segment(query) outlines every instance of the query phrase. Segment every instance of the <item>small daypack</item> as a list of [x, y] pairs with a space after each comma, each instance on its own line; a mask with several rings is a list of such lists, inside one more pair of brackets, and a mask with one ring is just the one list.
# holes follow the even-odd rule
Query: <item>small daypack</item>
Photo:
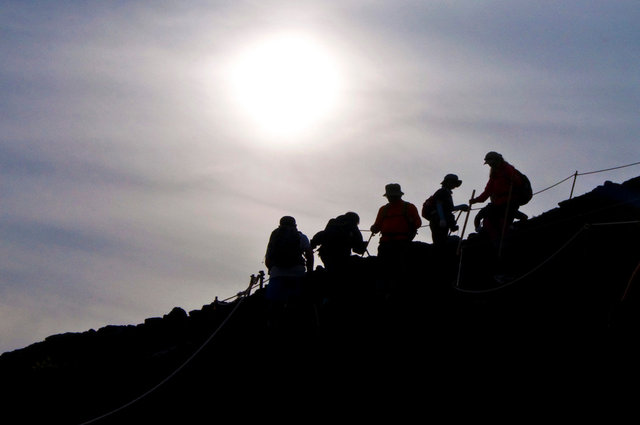
[[532, 198], [533, 194], [532, 187], [530, 181], [527, 176], [520, 171], [516, 170], [519, 174], [522, 181], [522, 185], [514, 187], [514, 192], [513, 196], [516, 203], [520, 206], [527, 204]]
[[304, 264], [303, 251], [301, 247], [301, 243], [300, 234], [295, 227], [279, 227], [273, 231], [270, 240], [268, 252], [268, 261], [270, 266], [289, 267], [297, 265]]
[[428, 220], [431, 219], [432, 215], [435, 213], [436, 209], [436, 202], [435, 197], [436, 196], [432, 195], [430, 197], [425, 200], [423, 204], [421, 213], [422, 217]]

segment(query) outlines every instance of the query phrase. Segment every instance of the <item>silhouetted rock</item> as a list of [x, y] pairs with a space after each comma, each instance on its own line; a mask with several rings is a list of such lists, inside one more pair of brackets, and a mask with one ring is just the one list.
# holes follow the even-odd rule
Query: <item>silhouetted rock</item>
[[293, 406], [305, 406], [315, 412], [376, 412], [380, 413], [405, 412], [422, 405], [409, 403], [425, 391], [440, 391], [455, 382], [458, 388], [457, 400], [468, 401], [482, 395], [477, 382], [507, 382], [514, 391], [539, 380], [554, 380], [578, 370], [579, 361], [589, 361], [590, 377], [627, 366], [628, 343], [635, 340], [640, 329], [638, 290], [640, 251], [640, 177], [621, 184], [607, 182], [584, 195], [559, 203], [559, 207], [523, 222], [516, 222], [505, 240], [502, 255], [479, 234], [472, 233], [463, 243], [462, 258], [455, 256], [458, 240], [453, 239], [449, 257], [434, 259], [430, 244], [415, 243], [405, 270], [389, 270], [374, 257], [353, 257], [349, 266], [335, 273], [319, 268], [307, 276], [306, 299], [290, 308], [279, 328], [268, 325], [264, 289], [229, 302], [215, 301], [189, 313], [178, 307], [161, 317], [149, 318], [137, 326], [109, 326], [85, 332], [54, 335], [28, 347], [3, 354], [0, 359], [5, 417], [19, 416], [21, 423], [82, 423], [112, 412], [94, 423], [194, 423], [205, 418], [222, 420], [222, 413], [232, 413], [235, 419], [266, 418], [291, 414]]

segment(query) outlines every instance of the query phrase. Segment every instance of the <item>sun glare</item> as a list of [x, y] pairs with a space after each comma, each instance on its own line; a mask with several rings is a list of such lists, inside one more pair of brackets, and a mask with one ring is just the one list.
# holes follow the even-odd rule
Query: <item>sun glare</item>
[[303, 131], [309, 130], [331, 114], [338, 102], [339, 80], [335, 62], [323, 47], [309, 38], [294, 36], [280, 36], [264, 40], [241, 52], [231, 71], [231, 83], [233, 90], [233, 96], [239, 105], [240, 111], [249, 117], [258, 131], [266, 135], [283, 137], [296, 135]]

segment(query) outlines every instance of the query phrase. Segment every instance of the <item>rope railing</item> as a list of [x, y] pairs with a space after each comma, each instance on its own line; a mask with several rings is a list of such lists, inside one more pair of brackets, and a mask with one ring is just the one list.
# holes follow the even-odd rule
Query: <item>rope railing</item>
[[265, 272], [261, 270], [257, 275], [252, 274], [250, 278], [250, 285], [246, 290], [238, 292], [238, 293], [220, 301], [221, 302], [227, 302], [232, 301], [236, 299], [245, 297], [251, 295], [251, 290], [257, 286], [260, 290], [263, 288], [265, 283], [268, 282], [268, 278], [265, 282]]
[[619, 166], [585, 172], [580, 172], [576, 170], [574, 173], [558, 182], [548, 187], [533, 193], [534, 196], [545, 191], [550, 189], [572, 178], [573, 178], [572, 188], [571, 190], [569, 199], [572, 199], [576, 181], [578, 176], [582, 176], [595, 174], [610, 171], [629, 167], [637, 165], [640, 165], [640, 161], [636, 162]]
[[[573, 178], [572, 188], [570, 194], [569, 199], [572, 199], [576, 181], [578, 176], [582, 176], [589, 175], [611, 171], [629, 167], [633, 166], [640, 165], [640, 161], [636, 162], [619, 166], [603, 169], [585, 172], [580, 172], [576, 171], [572, 174], [561, 180], [549, 186], [537, 191], [532, 194], [534, 196], [549, 190]], [[482, 209], [482, 207], [478, 207], [474, 208], [470, 208], [470, 211], [474, 211]], [[370, 230], [366, 229], [361, 229], [362, 232], [370, 232]], [[420, 227], [428, 227], [428, 224]]]
[[459, 292], [480, 294], [494, 292], [509, 286], [526, 278], [541, 268], [558, 255], [574, 241], [582, 232], [588, 228], [588, 226], [583, 226], [573, 236], [551, 255], [527, 272], [521, 276], [499, 286], [481, 290], [470, 290], [459, 287], [461, 264], [462, 258], [461, 256], [460, 262], [458, 278], [455, 288]]
[[510, 281], [499, 286], [480, 290], [472, 290], [461, 288], [459, 287], [462, 267], [462, 256], [460, 256], [460, 261], [458, 269], [458, 275], [455, 287], [459, 292], [479, 294], [494, 292], [514, 284], [526, 278], [540, 269], [563, 251], [584, 231], [589, 229], [594, 226], [626, 225], [631, 224], [640, 224], [640, 220], [634, 221], [606, 222], [585, 224], [558, 249], [548, 257], [530, 270], [522, 275]]
[[609, 171], [620, 169], [640, 164], [640, 160], [639, 162], [636, 162], [620, 166], [608, 168], [606, 169], [597, 170], [588, 172], [578, 173], [579, 176], [599, 173]]
[[127, 408], [153, 393], [165, 384], [182, 370], [217, 336], [220, 331], [228, 322], [243, 302], [244, 299], [249, 296], [252, 289], [258, 282], [263, 283], [264, 272], [261, 271], [258, 275], [252, 275], [250, 281], [249, 287], [244, 291], [242, 291], [235, 296], [227, 299], [227, 301], [237, 297], [238, 301], [232, 310], [202, 344], [195, 350], [191, 356], [187, 359], [171, 373], [157, 384], [139, 396], [128, 402], [106, 413], [84, 422], [79, 425], [86, 425], [91, 424], [110, 416]]
[[533, 193], [533, 196], [537, 195], [551, 189], [572, 178], [575, 178], [575, 174], [572, 174], [564, 179], [548, 187]]

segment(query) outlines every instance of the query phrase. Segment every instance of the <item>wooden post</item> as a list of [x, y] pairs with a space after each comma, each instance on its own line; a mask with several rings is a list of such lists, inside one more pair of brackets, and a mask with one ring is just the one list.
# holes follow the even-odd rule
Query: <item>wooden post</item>
[[572, 199], [573, 194], [576, 181], [578, 175], [578, 171], [576, 169], [574, 176], [574, 177], [570, 194], [570, 198], [568, 199]]

